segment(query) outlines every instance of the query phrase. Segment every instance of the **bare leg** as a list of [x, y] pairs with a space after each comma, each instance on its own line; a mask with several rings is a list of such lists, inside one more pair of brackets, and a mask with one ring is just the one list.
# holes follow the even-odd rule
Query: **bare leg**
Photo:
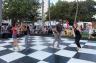
[[19, 48], [17, 49], [20, 50], [18, 43], [18, 40], [16, 39], [14, 39], [14, 43], [13, 43], [15, 47]]
[[56, 37], [53, 42], [53, 49], [56, 41]]
[[14, 51], [15, 49], [15, 39], [13, 39], [13, 44], [12, 42], [13, 48]]
[[61, 36], [59, 34], [57, 39], [58, 43], [57, 46], [59, 49], [59, 46], [62, 40], [61, 41]]
[[17, 38], [16, 40], [16, 46], [20, 52], [19, 44], [17, 43], [19, 42]]

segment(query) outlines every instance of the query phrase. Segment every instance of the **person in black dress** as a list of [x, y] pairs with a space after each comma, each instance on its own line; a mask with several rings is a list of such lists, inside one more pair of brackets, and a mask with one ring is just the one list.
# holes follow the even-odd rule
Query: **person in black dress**
[[78, 52], [79, 48], [81, 48], [80, 41], [81, 37], [80, 28], [79, 30], [78, 26], [74, 27], [73, 28], [74, 35], [75, 39], [75, 42], [77, 46], [77, 50]]

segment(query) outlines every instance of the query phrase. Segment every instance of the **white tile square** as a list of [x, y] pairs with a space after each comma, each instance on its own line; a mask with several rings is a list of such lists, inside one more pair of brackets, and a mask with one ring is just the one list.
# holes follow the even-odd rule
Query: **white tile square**
[[39, 63], [49, 63], [44, 61], [38, 61], [40, 62], [36, 62]]
[[43, 42], [37, 41], [36, 41], [33, 43], [31, 44], [39, 45], [43, 44]]
[[43, 37], [46, 39], [52, 39], [52, 37]]
[[73, 51], [63, 50], [61, 50], [55, 53], [57, 55], [68, 57], [72, 57], [77, 53]]
[[39, 39], [35, 39], [31, 41], [40, 42], [43, 40]]
[[25, 49], [25, 47], [21, 46], [19, 46], [20, 50], [16, 47], [15, 46], [15, 50], [12, 48], [8, 48], [13, 51], [21, 51]]
[[[68, 46], [73, 47], [77, 47], [77, 45], [75, 44], [71, 44]], [[82, 48], [84, 45], [80, 44]]]
[[55, 39], [51, 37], [46, 37], [44, 38], [48, 41], [53, 41]]
[[68, 63], [96, 63], [94, 62], [89, 61], [78, 59], [73, 58], [69, 60]]
[[1, 40], [0, 40], [1, 43], [3, 41]]
[[68, 46], [60, 45], [60, 49], [63, 49], [67, 47]]
[[26, 44], [24, 43], [18, 43], [19, 46], [24, 45]]
[[53, 40], [48, 42], [49, 44], [53, 44]]
[[46, 48], [47, 48], [47, 46], [37, 45], [30, 48], [37, 50], [42, 50]]
[[8, 54], [0, 57], [2, 59], [6, 61], [6, 62], [10, 62], [23, 57], [26, 56], [22, 54], [17, 52], [13, 52], [13, 53]]
[[13, 40], [12, 38], [11, 38], [8, 40], [3, 41], [9, 43], [14, 41]]
[[3, 46], [10, 45], [10, 43], [2, 43], [4, 44], [0, 44], [0, 46]]
[[80, 40], [80, 42], [84, 42], [85, 43], [89, 41], [87, 40]]
[[31, 54], [28, 55], [28, 56], [39, 60], [43, 60], [48, 57], [52, 55], [52, 53], [50, 53], [42, 51], [39, 51], [35, 52]]
[[87, 43], [84, 45], [95, 46], [96, 46], [96, 43]]
[[61, 38], [61, 40], [68, 41], [70, 39], [65, 38]]
[[23, 40], [19, 40], [20, 43], [25, 43], [25, 39], [21, 39]]
[[[57, 43], [56, 45], [55, 43], [54, 48], [58, 49], [63, 49], [62, 50], [68, 46], [60, 45], [59, 48], [57, 47]], [[52, 45], [52, 47], [53, 47], [53, 46]]]
[[92, 49], [82, 48], [79, 50], [79, 52], [91, 54], [95, 54], [96, 56], [96, 50]]
[[67, 41], [63, 41], [63, 43], [71, 43], [71, 44], [75, 42], [76, 41], [65, 40]]
[[5, 50], [8, 48], [0, 47], [0, 51]]

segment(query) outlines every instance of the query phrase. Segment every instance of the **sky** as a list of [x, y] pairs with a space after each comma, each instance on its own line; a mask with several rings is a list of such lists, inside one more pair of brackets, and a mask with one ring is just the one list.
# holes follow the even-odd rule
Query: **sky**
[[[59, 0], [50, 0], [51, 2], [55, 3]], [[76, 0], [63, 0], [66, 1], [71, 2]], [[84, 0], [78, 0], [81, 1], [86, 1]], [[96, 0], [93, 0], [95, 1], [96, 1]]]

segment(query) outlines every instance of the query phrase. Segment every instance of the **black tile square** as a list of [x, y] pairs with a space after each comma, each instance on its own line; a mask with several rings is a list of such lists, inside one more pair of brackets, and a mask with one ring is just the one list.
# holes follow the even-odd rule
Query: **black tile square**
[[0, 42], [0, 44], [3, 44], [7, 42], [5, 42]]
[[67, 43], [64, 43], [62, 42], [59, 44], [67, 46], [71, 44]]
[[54, 53], [60, 50], [53, 48], [49, 47], [45, 49], [42, 50], [50, 53]]
[[94, 41], [88, 40], [88, 42], [92, 43], [96, 43], [96, 41]]
[[96, 46], [94, 46], [84, 45], [83, 48], [94, 49], [96, 49]]
[[63, 49], [66, 49], [64, 50], [76, 51], [77, 51], [76, 48], [77, 47], [67, 47]]
[[41, 45], [47, 46], [51, 46], [53, 44], [48, 43], [45, 43]]
[[7, 48], [12, 48], [14, 46], [10, 45], [7, 45], [3, 47]]
[[80, 42], [80, 44], [85, 45], [85, 42]]
[[70, 58], [57, 55], [55, 55], [55, 54], [43, 60], [50, 63], [67, 63], [68, 62]]
[[38, 51], [30, 48], [29, 49], [25, 49], [19, 52], [24, 54], [27, 55], [31, 53]]
[[12, 51], [8, 49], [0, 51], [0, 56], [1, 56], [14, 52]]
[[7, 62], [1, 59], [0, 58], [0, 63], [7, 63]]
[[84, 53], [78, 53], [73, 57], [75, 58], [84, 60], [96, 62], [96, 55]]
[[29, 47], [35, 46], [35, 44], [26, 44], [22, 46], [26, 47], [26, 45]]
[[37, 63], [39, 60], [26, 56], [24, 57], [11, 62], [9, 63]]

